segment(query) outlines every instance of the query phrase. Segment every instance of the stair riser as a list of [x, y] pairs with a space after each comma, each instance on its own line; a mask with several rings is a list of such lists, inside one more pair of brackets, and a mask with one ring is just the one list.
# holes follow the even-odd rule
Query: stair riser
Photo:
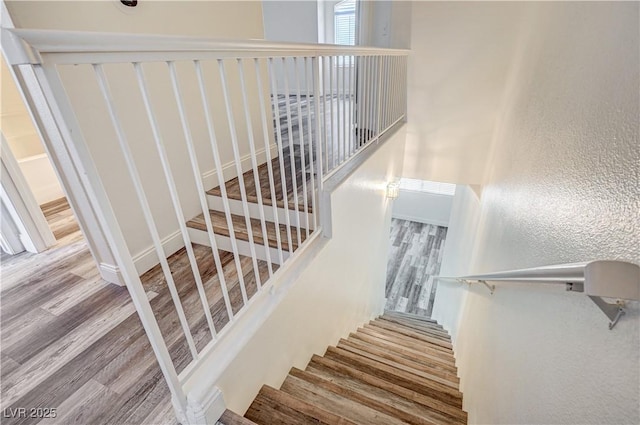
[[[207, 232], [192, 228], [188, 228], [189, 237], [193, 243], [199, 244], [207, 246], [211, 246], [208, 233]], [[215, 237], [215, 241], [218, 249], [224, 251], [233, 252], [231, 240], [229, 237], [216, 234]], [[238, 253], [243, 256], [251, 257], [252, 255], [249, 242], [240, 239], [236, 239]], [[264, 245], [254, 244], [257, 259], [265, 261], [269, 261], [266, 250]], [[270, 247], [268, 249], [271, 257], [270, 259], [272, 264], [281, 264], [278, 250]], [[286, 261], [290, 255], [288, 251], [283, 250], [283, 260]]]
[[[289, 218], [292, 226], [298, 226], [298, 218], [301, 229], [306, 228], [308, 222], [310, 230], [314, 227], [313, 214], [309, 213], [305, 214], [302, 207], [296, 215], [295, 209], [289, 209]], [[210, 209], [217, 211], [225, 211], [222, 197], [213, 195], [207, 195], [208, 204]], [[244, 216], [244, 210], [242, 201], [233, 199], [229, 199], [229, 207], [232, 214]], [[260, 219], [260, 206], [256, 203], [248, 202], [249, 216], [255, 219]], [[275, 222], [273, 207], [267, 204], [263, 205], [264, 216], [266, 221]], [[277, 212], [279, 224], [286, 224], [286, 212], [284, 208], [277, 208]]]

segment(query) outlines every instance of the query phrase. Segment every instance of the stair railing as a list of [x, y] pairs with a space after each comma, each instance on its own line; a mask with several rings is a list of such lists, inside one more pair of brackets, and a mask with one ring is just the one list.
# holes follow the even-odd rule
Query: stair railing
[[[438, 280], [453, 280], [465, 283], [479, 283], [486, 287], [493, 296], [496, 287], [488, 282], [498, 281], [509, 282], [533, 282], [565, 285], [567, 291], [585, 293], [602, 311], [610, 320], [609, 329], [613, 329], [625, 312], [625, 301], [640, 301], [640, 266], [632, 263], [617, 261], [598, 260], [589, 262], [554, 265], [456, 277], [438, 276]], [[604, 298], [616, 299], [615, 303], [608, 303]]]
[[[239, 320], [249, 315], [265, 321], [264, 300], [274, 296], [274, 282], [291, 268], [292, 258], [318, 240], [331, 217], [323, 182], [405, 119], [407, 51], [375, 48], [123, 34], [3, 29], [2, 51], [17, 74], [47, 146], [55, 146], [68, 152], [98, 221], [117, 262], [112, 267], [126, 285], [171, 392], [176, 415], [183, 424], [211, 421], [218, 393], [202, 382], [216, 379], [207, 365], [217, 363], [219, 369], [230, 362], [240, 343], [218, 356], [220, 343], [237, 337]], [[152, 302], [146, 297], [149, 290], [161, 293]]]

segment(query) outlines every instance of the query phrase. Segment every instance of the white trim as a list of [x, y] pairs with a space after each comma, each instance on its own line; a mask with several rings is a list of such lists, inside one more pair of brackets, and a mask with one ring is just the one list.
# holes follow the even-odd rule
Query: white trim
[[100, 273], [101, 277], [108, 282], [116, 284], [120, 286], [126, 286], [122, 275], [118, 267], [114, 265], [104, 263], [100, 263], [98, 268]]
[[[210, 246], [209, 236], [207, 232], [198, 229], [188, 228], [189, 237], [193, 243], [206, 246]], [[219, 250], [230, 252], [235, 254], [230, 237], [216, 234], [215, 237], [215, 242]], [[236, 243], [238, 254], [251, 258], [254, 254], [251, 249], [252, 245], [247, 241], [236, 239]], [[268, 261], [265, 245], [255, 243], [253, 246], [257, 260]], [[280, 262], [277, 248], [269, 247], [268, 248], [272, 263], [275, 264], [280, 264]], [[285, 261], [289, 258], [290, 254], [288, 251], [283, 253], [283, 261]]]
[[226, 409], [226, 404], [222, 393], [217, 386], [213, 385], [202, 393], [191, 392], [187, 396], [186, 425], [199, 425], [216, 424]]
[[9, 210], [10, 204], [5, 205], [5, 191], [1, 189], [2, 201], [0, 204], [0, 246], [4, 252], [11, 255], [15, 255], [25, 251], [24, 243], [21, 240], [21, 233], [16, 222], [14, 220], [14, 214]]
[[[160, 263], [153, 245], [152, 245], [132, 256], [133, 260], [139, 275], [141, 275], [155, 266]], [[185, 246], [180, 230], [177, 230], [160, 240], [164, 251], [167, 258]]]
[[[207, 195], [208, 205], [210, 210], [224, 212], [223, 200], [221, 196]], [[231, 214], [240, 215], [244, 215], [242, 201], [233, 199], [228, 199], [229, 207]], [[256, 219], [260, 219], [260, 207], [254, 203], [249, 203], [249, 217]], [[275, 219], [272, 206], [265, 205], [264, 210], [265, 219], [273, 223]], [[278, 222], [283, 223], [286, 219], [286, 213], [285, 208], [276, 207]], [[305, 218], [305, 211], [299, 211], [298, 214], [302, 223], [308, 217], [311, 223], [313, 222], [313, 214], [308, 212]], [[290, 222], [296, 220], [296, 211], [288, 210]]]
[[392, 218], [393, 218], [426, 224], [430, 224], [438, 226], [447, 227], [449, 226], [449, 222], [440, 220], [434, 220], [422, 217], [416, 217], [408, 215], [400, 214], [392, 214]]
[[20, 240], [25, 249], [34, 253], [41, 252], [56, 244], [56, 240], [32, 192], [18, 163], [15, 158], [3, 134], [1, 138], [2, 185], [3, 189], [3, 200], [19, 233]]
[[127, 61], [127, 53], [134, 53], [138, 61], [144, 55], [149, 60], [153, 57], [167, 60], [171, 60], [178, 57], [180, 53], [186, 53], [193, 60], [195, 56], [213, 58], [238, 57], [308, 56], [331, 55], [392, 55], [407, 56], [410, 50], [354, 46], [342, 46], [326, 44], [312, 44], [273, 42], [264, 40], [233, 40], [197, 37], [95, 32], [21, 29], [5, 28], [2, 39], [7, 39], [8, 63], [12, 65], [41, 63], [41, 54], [56, 54], [55, 61], [70, 61], [79, 63], [86, 59], [91, 64], [93, 54], [100, 54], [102, 64], [111, 61]]
[[[13, 56], [27, 58], [33, 51], [10, 32], [14, 26], [4, 0], [1, 4], [2, 10], [2, 38], [2, 52], [6, 59], [19, 91], [52, 164], [61, 185], [87, 243], [89, 250], [97, 264], [115, 264], [115, 258], [104, 229], [99, 208], [94, 202], [85, 166], [79, 159], [81, 147], [67, 141], [63, 135], [67, 129], [58, 127], [58, 109], [56, 104], [49, 104], [49, 100], [55, 97], [51, 91], [51, 87], [39, 78], [44, 78], [44, 70], [30, 65], [21, 65], [13, 66], [9, 58]], [[105, 280], [111, 281], [106, 273]], [[120, 280], [112, 283], [121, 284]]]

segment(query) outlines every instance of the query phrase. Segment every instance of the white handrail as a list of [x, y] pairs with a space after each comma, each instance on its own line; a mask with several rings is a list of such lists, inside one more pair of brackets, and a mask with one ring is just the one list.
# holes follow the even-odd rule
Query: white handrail
[[[23, 46], [30, 56], [7, 54], [11, 65], [38, 63], [39, 54], [58, 53], [91, 53], [190, 52], [218, 52], [220, 58], [225, 57], [224, 52], [229, 52], [235, 57], [242, 56], [242, 53], [259, 54], [263, 57], [275, 54], [280, 56], [295, 55], [317, 56], [342, 55], [374, 55], [379, 54], [404, 56], [408, 55], [409, 50], [358, 46], [348, 46], [324, 44], [287, 43], [262, 40], [240, 40], [199, 37], [95, 32], [22, 29], [3, 29], [3, 38], [5, 34], [11, 39], [14, 34], [24, 41]], [[7, 43], [6, 47], [10, 48], [12, 43]], [[102, 62], [106, 61], [104, 56]]]
[[525, 281], [529, 282], [566, 283], [584, 283], [584, 270], [588, 262], [575, 263], [520, 269], [482, 274], [453, 277], [439, 276], [438, 279], [450, 279], [470, 281]]
[[[567, 290], [577, 292], [583, 292], [593, 300], [598, 306], [611, 320], [610, 329], [614, 327], [619, 319], [625, 312], [624, 308], [625, 300], [640, 301], [640, 266], [628, 262], [605, 260], [599, 260], [590, 262], [563, 264], [546, 266], [455, 277], [439, 276], [435, 279], [444, 280], [454, 280], [467, 283], [477, 282], [487, 286], [493, 295], [496, 285], [489, 285], [487, 281], [528, 282], [567, 284]], [[610, 298], [617, 299], [615, 304], [608, 303], [601, 298]]]

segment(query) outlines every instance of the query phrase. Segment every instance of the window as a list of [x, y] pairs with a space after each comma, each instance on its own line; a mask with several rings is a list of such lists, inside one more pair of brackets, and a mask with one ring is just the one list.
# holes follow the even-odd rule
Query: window
[[355, 45], [356, 6], [356, 0], [344, 0], [334, 5], [334, 10], [335, 44], [342, 45]]
[[409, 191], [426, 192], [436, 194], [453, 196], [455, 193], [456, 185], [454, 184], [420, 180], [404, 178], [400, 178], [400, 189]]

